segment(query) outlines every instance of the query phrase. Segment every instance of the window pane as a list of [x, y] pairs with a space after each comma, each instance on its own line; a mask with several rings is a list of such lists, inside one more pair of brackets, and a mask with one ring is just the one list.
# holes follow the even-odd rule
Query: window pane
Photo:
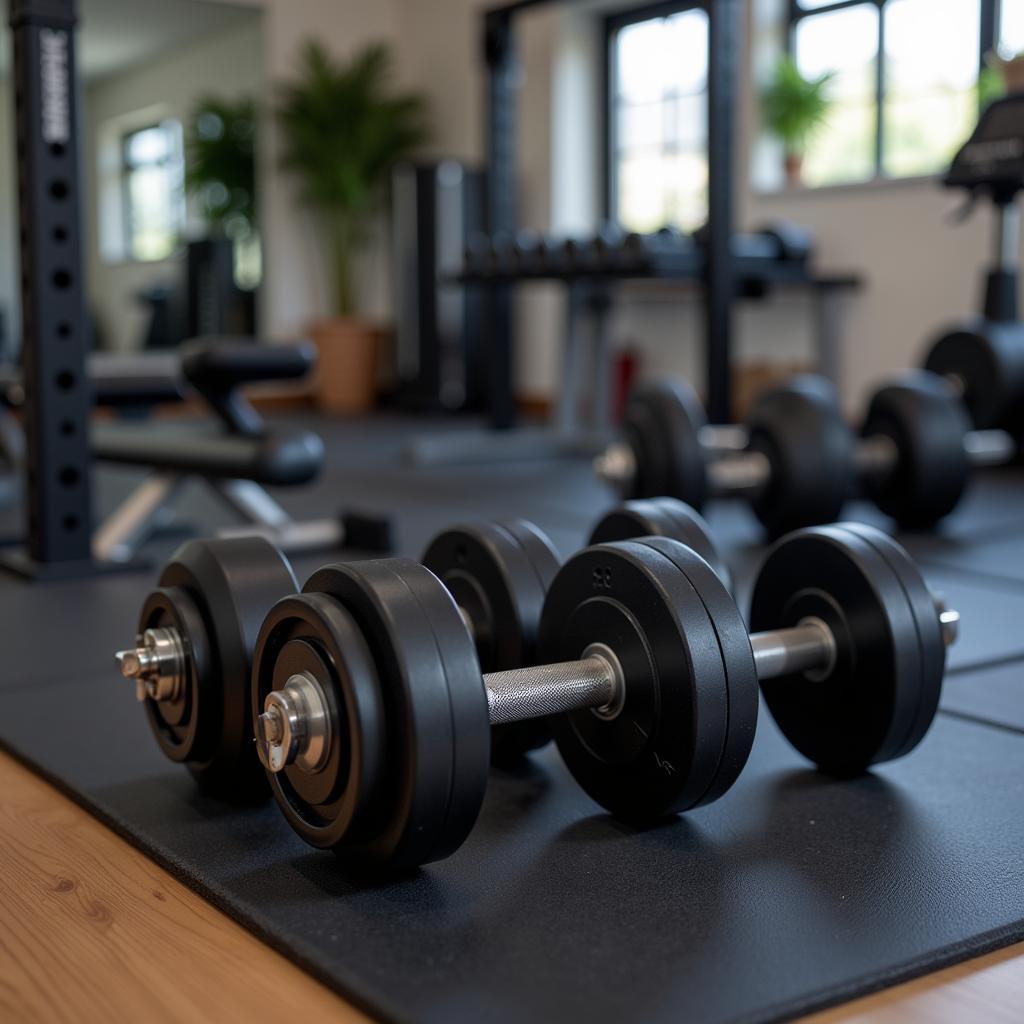
[[884, 171], [890, 175], [929, 174], [944, 166], [968, 134], [977, 116], [976, 85], [978, 69], [980, 23], [978, 0], [893, 0], [885, 7], [886, 93], [884, 112]]
[[828, 6], [837, 0], [799, 0], [799, 6], [803, 9], [808, 10], [812, 10]]
[[132, 165], [137, 166], [145, 164], [156, 163], [168, 158], [170, 148], [169, 144], [170, 140], [167, 132], [162, 125], [151, 128], [137, 131], [128, 137], [127, 144], [127, 157]]
[[706, 89], [707, 85], [708, 31], [707, 16], [704, 10], [688, 10], [666, 18], [651, 19], [622, 29], [614, 39], [616, 77], [613, 93], [617, 170], [616, 216], [627, 230], [649, 231], [670, 223], [685, 228], [696, 227], [706, 219], [707, 161]]
[[879, 26], [877, 8], [866, 4], [809, 17], [798, 22], [794, 37], [794, 52], [797, 65], [805, 76], [814, 78], [832, 71], [835, 76], [829, 87], [829, 94], [834, 102], [824, 126], [811, 140], [805, 157], [804, 180], [811, 186], [862, 180], [874, 173], [876, 69]]
[[1001, 9], [1000, 32], [1000, 52], [1003, 56], [1008, 58], [1024, 52], [1024, 3], [1020, 0], [1003, 0]]

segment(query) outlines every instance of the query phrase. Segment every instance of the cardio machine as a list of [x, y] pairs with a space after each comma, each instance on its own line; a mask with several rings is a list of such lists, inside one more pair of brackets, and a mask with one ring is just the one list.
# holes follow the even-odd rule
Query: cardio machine
[[965, 217], [980, 198], [991, 201], [995, 215], [994, 264], [986, 270], [982, 313], [944, 330], [926, 354], [923, 367], [953, 380], [977, 429], [1001, 427], [1018, 436], [1024, 432], [1024, 323], [1020, 321], [1018, 304], [1020, 228], [1021, 216], [1017, 198], [1024, 187], [1024, 92], [1017, 92], [992, 103], [983, 113], [971, 137], [957, 153], [943, 182], [946, 187], [967, 190], [969, 197]]

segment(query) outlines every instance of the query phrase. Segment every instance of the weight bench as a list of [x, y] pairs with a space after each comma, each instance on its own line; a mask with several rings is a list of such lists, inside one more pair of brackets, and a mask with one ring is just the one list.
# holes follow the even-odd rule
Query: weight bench
[[247, 383], [303, 379], [315, 365], [315, 350], [308, 344], [277, 346], [217, 338], [202, 338], [183, 346], [180, 363], [183, 380], [204, 399], [222, 422], [219, 428], [198, 433], [120, 425], [103, 425], [92, 428], [91, 449], [96, 461], [146, 467], [154, 471], [96, 530], [93, 543], [94, 558], [105, 563], [122, 563], [133, 560], [142, 544], [172, 520], [171, 504], [184, 483], [191, 478], [202, 479], [246, 524], [221, 533], [265, 536], [291, 554], [344, 546], [388, 552], [393, 544], [388, 520], [352, 513], [315, 521], [296, 522], [264, 488], [268, 486], [287, 487], [308, 483], [318, 476], [324, 463], [324, 445], [313, 431], [272, 431], [240, 389]]

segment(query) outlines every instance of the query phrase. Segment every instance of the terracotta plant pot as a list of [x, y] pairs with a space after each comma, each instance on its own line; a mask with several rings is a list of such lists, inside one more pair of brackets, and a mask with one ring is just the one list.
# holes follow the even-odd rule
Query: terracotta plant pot
[[786, 182], [789, 187], [798, 187], [802, 185], [802, 180], [803, 154], [798, 153], [788, 152], [785, 156], [784, 162]]
[[317, 379], [317, 399], [319, 408], [325, 412], [343, 415], [353, 415], [367, 412], [375, 406], [377, 364], [381, 330], [371, 323], [355, 318], [336, 318], [317, 322], [310, 327], [310, 334], [319, 351]]
[[1002, 70], [1008, 93], [1024, 92], [1024, 56], [1018, 56], [1011, 60], [1002, 62]]

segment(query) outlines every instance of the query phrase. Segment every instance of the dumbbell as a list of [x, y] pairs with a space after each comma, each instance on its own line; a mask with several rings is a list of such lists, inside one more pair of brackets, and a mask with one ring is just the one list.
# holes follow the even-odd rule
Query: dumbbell
[[710, 497], [746, 498], [766, 529], [773, 537], [806, 526], [835, 521], [853, 488], [853, 438], [838, 409], [834, 388], [825, 378], [802, 374], [760, 395], [752, 408], [746, 428], [709, 427], [699, 399], [684, 382], [663, 377], [634, 392], [626, 406], [621, 440], [610, 445], [595, 461], [595, 472], [629, 498], [669, 494], [700, 510]]
[[[115, 654], [123, 676], [134, 681], [157, 742], [169, 759], [186, 765], [207, 792], [245, 800], [267, 793], [264, 774], [253, 752], [248, 688], [253, 646], [263, 617], [278, 599], [299, 589], [291, 568], [280, 549], [261, 537], [186, 542], [163, 568], [156, 589], [145, 599], [139, 621], [136, 646]], [[517, 521], [457, 527], [440, 534], [428, 547], [424, 559], [448, 585], [473, 633], [481, 662], [490, 668], [511, 668], [535, 659], [536, 632], [545, 592], [560, 563], [549, 540], [532, 524]], [[727, 577], [703, 519], [677, 501], [627, 502], [603, 516], [592, 535], [600, 540], [648, 533], [673, 536], [694, 546]], [[507, 760], [551, 739], [541, 722], [529, 732], [509, 728], [494, 739], [495, 755]]]
[[747, 761], [756, 724], [759, 680], [780, 729], [820, 767], [845, 774], [906, 753], [922, 738], [935, 712], [949, 642], [959, 617], [936, 603], [913, 564], [895, 543], [868, 527], [830, 527], [796, 533], [773, 548], [756, 583], [750, 634], [724, 584], [701, 557], [676, 540], [654, 538], [595, 545], [568, 559], [551, 583], [541, 616], [538, 665], [494, 673], [482, 672], [471, 635], [447, 587], [420, 563], [395, 559], [330, 566], [311, 576], [301, 594], [281, 600], [263, 623], [254, 659], [252, 698], [258, 746], [275, 798], [293, 829], [307, 842], [356, 864], [405, 868], [446, 857], [464, 842], [480, 810], [486, 784], [492, 726], [551, 716], [560, 752], [573, 776], [596, 802], [624, 820], [642, 824], [716, 800], [731, 787]]
[[[429, 543], [421, 562], [443, 582], [455, 600], [476, 645], [477, 656], [484, 673], [531, 665], [537, 660], [537, 640], [541, 610], [549, 586], [561, 563], [549, 539], [533, 524], [520, 520], [501, 522], [482, 522], [455, 526], [442, 532]], [[716, 549], [707, 524], [692, 508], [670, 498], [622, 503], [608, 512], [596, 523], [590, 535], [588, 545], [649, 535], [667, 536], [687, 544], [705, 558], [728, 585], [728, 571]], [[552, 736], [546, 720], [530, 720], [496, 727], [491, 750], [497, 762], [512, 761], [548, 742]]]
[[973, 468], [1007, 463], [1017, 454], [1017, 444], [1008, 432], [994, 429], [974, 431], [962, 400], [943, 377], [921, 370], [912, 371], [876, 392], [871, 399], [854, 456], [864, 493], [904, 528], [929, 528], [955, 509], [968, 486]]
[[139, 617], [136, 646], [115, 655], [123, 676], [136, 682], [136, 696], [144, 705], [150, 727], [162, 751], [171, 760], [186, 765], [205, 792], [244, 801], [267, 795], [266, 780], [252, 744], [251, 702], [249, 695], [252, 649], [265, 614], [279, 599], [298, 590], [298, 583], [281, 551], [263, 538], [249, 537], [226, 540], [189, 541], [179, 548], [163, 568], [156, 588], [145, 599]]

